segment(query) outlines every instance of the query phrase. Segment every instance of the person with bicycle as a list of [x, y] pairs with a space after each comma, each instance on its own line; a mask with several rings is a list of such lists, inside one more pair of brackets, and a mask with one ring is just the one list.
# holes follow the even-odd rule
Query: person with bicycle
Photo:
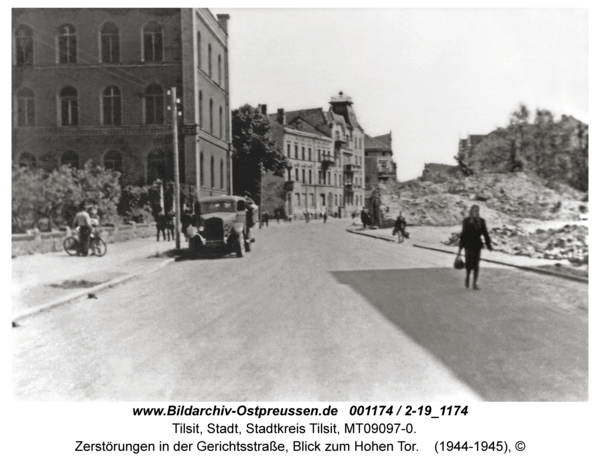
[[395, 223], [394, 234], [397, 234], [398, 238], [398, 243], [402, 243], [404, 239], [407, 235], [405, 230], [406, 226], [406, 222], [404, 218], [400, 212]]
[[89, 214], [86, 210], [85, 202], [81, 202], [73, 222], [73, 227], [78, 230], [79, 239], [78, 242], [77, 256], [88, 256], [89, 252], [90, 237], [93, 229], [92, 226], [92, 222]]

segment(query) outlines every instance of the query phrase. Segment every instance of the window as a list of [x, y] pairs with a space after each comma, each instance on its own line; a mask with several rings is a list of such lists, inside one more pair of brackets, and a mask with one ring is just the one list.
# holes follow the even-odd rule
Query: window
[[36, 167], [36, 160], [35, 158], [32, 154], [25, 152], [20, 155], [18, 163], [19, 167], [24, 168], [31, 169], [35, 169]]
[[299, 170], [297, 167], [295, 170], [295, 181], [299, 181]]
[[198, 100], [199, 104], [198, 111], [198, 120], [199, 126], [202, 130], [203, 126], [203, 96], [202, 91], [199, 91], [199, 95]]
[[287, 144], [287, 156], [291, 158], [291, 148], [290, 144]]
[[212, 47], [210, 43], [208, 46], [208, 63], [209, 77], [213, 78], [212, 77]]
[[330, 185], [331, 185], [331, 173], [330, 171], [326, 174], [328, 174], [327, 184]]
[[160, 25], [156, 21], [151, 21], [144, 26], [143, 33], [143, 56], [145, 62], [158, 62], [163, 60], [162, 39], [162, 30]]
[[151, 85], [146, 89], [145, 98], [145, 123], [148, 125], [163, 125], [165, 120], [164, 113], [164, 96], [162, 88], [158, 85]]
[[35, 125], [35, 101], [33, 92], [27, 88], [22, 88], [17, 93], [17, 127], [30, 127]]
[[309, 179], [309, 184], [312, 184], [312, 170], [310, 170], [308, 171]]
[[222, 158], [220, 161], [220, 189], [223, 190], [224, 188], [224, 164]]
[[298, 145], [295, 145], [294, 147], [295, 155], [295, 159], [298, 159]]
[[61, 155], [61, 166], [68, 166], [71, 168], [78, 169], [79, 167], [79, 156], [76, 152], [72, 151], [67, 151]]
[[321, 161], [321, 153], [320, 149], [317, 149], [317, 159], [320, 163]]
[[147, 157], [147, 183], [150, 184], [154, 183], [156, 180], [160, 180], [164, 181], [166, 177], [167, 166], [165, 154], [159, 150], [154, 150], [149, 153]]
[[197, 67], [201, 69], [201, 59], [202, 55], [201, 50], [201, 34], [199, 31], [197, 34]]
[[291, 181], [292, 179], [291, 172], [291, 168], [286, 170], [288, 171], [288, 181]]
[[21, 24], [16, 31], [16, 62], [17, 66], [29, 66], [33, 64], [33, 37], [32, 28]]
[[118, 27], [113, 23], [109, 22], [104, 24], [101, 30], [101, 62], [106, 63], [116, 63], [120, 61], [120, 54], [119, 31]]
[[221, 87], [222, 85], [222, 70], [221, 55], [218, 55], [218, 82]]
[[121, 154], [117, 151], [112, 150], [107, 153], [104, 157], [104, 165], [105, 169], [110, 170], [117, 172], [122, 172], [122, 158]]
[[78, 92], [72, 87], [64, 87], [60, 93], [60, 100], [61, 122], [61, 126], [74, 126], [78, 125]]
[[338, 196], [336, 193], [335, 198], [335, 206], [338, 206]]
[[219, 107], [219, 138], [223, 139], [223, 111], [222, 107]]
[[77, 59], [76, 44], [76, 37], [75, 28], [71, 25], [66, 25], [60, 26], [58, 37], [58, 59], [59, 63], [76, 63]]
[[200, 154], [200, 186], [204, 186], [204, 155], [202, 151]]
[[296, 200], [297, 206], [301, 206], [300, 193], [296, 193], [295, 196], [296, 194]]
[[309, 146], [308, 151], [308, 160], [311, 161], [312, 161], [312, 150]]
[[214, 162], [214, 156], [211, 156], [210, 170], [211, 182], [211, 189], [214, 189], [215, 183]]
[[103, 121], [103, 125], [110, 125], [117, 126], [121, 125], [121, 93], [118, 87], [114, 86], [110, 86], [105, 89], [102, 99], [103, 101], [102, 109]]
[[302, 183], [306, 183], [305, 169], [302, 169]]
[[209, 108], [209, 119], [210, 129], [210, 133], [213, 134], [214, 127], [213, 126], [213, 101], [214, 100], [210, 99]]
[[311, 193], [309, 196], [310, 198], [310, 203], [311, 207], [314, 207], [315, 206], [314, 201], [314, 194]]
[[302, 155], [302, 160], [305, 160], [305, 149], [304, 145], [301, 149]]

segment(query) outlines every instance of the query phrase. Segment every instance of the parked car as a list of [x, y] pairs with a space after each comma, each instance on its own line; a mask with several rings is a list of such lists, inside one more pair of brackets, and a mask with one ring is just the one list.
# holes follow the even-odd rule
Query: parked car
[[194, 222], [186, 229], [189, 239], [189, 250], [198, 257], [206, 252], [227, 254], [235, 252], [237, 257], [243, 257], [246, 252], [250, 252], [253, 239], [251, 235], [251, 229], [257, 221], [257, 208], [252, 200], [237, 196], [222, 196], [216, 197], [202, 198], [195, 203], [194, 212]]

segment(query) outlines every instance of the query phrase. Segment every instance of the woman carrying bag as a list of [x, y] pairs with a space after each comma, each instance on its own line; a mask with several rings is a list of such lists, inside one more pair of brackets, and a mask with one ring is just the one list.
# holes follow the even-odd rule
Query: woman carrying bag
[[465, 250], [465, 260], [464, 267], [466, 267], [466, 272], [465, 287], [469, 289], [471, 270], [473, 273], [473, 289], [477, 290], [480, 289], [477, 284], [479, 272], [479, 263], [483, 244], [480, 238], [483, 236], [487, 249], [492, 252], [491, 241], [487, 229], [485, 220], [479, 216], [479, 206], [475, 205], [470, 208], [469, 216], [463, 220], [463, 226], [460, 238], [459, 249], [455, 263], [455, 268], [461, 268], [462, 261], [460, 257], [463, 247]]

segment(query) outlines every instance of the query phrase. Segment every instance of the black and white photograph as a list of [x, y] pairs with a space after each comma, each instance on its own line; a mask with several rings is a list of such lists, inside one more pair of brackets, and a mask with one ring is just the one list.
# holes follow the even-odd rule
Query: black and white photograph
[[294, 8], [25, 7], [11, 6], [11, 34], [11, 117], [12, 226], [11, 293], [11, 394], [13, 403], [267, 403], [408, 403], [472, 404], [480, 402], [589, 402], [589, 379], [589, 11], [584, 8]]

